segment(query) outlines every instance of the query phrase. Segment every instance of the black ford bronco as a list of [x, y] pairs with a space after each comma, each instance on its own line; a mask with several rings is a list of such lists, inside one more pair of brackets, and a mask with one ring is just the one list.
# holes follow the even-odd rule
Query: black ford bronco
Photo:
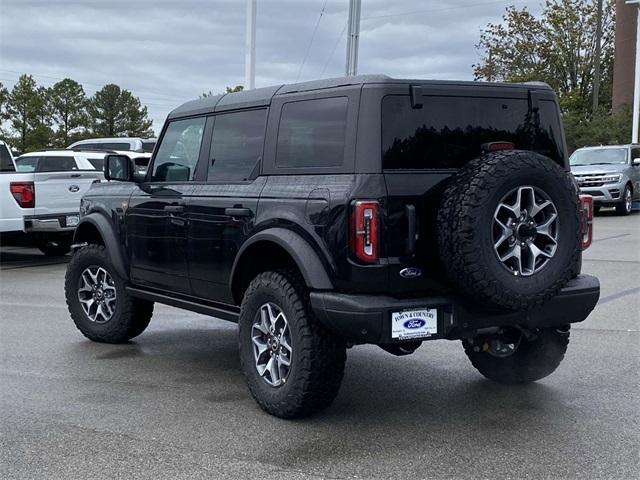
[[395, 355], [409, 355], [428, 339], [460, 340], [472, 364], [487, 378], [504, 383], [532, 382], [551, 374], [562, 360], [568, 344], [570, 324], [585, 320], [599, 299], [599, 281], [581, 273], [581, 253], [590, 244], [592, 211], [591, 197], [580, 197], [568, 169], [567, 152], [555, 94], [544, 84], [502, 84], [391, 79], [385, 76], [360, 76], [257, 89], [191, 101], [170, 112], [145, 176], [136, 173], [128, 156], [108, 155], [105, 166], [105, 182], [95, 184], [81, 200], [81, 218], [65, 283], [66, 300], [75, 325], [90, 340], [120, 344], [142, 333], [150, 322], [155, 301], [239, 323], [240, 362], [253, 397], [265, 411], [282, 418], [302, 417], [329, 405], [337, 394], [346, 362], [346, 349], [357, 344], [375, 344]]

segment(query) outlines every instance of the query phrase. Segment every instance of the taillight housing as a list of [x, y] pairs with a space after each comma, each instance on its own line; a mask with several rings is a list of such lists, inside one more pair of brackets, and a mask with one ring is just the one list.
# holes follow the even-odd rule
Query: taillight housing
[[581, 224], [581, 249], [585, 250], [591, 245], [593, 237], [593, 214], [594, 216], [593, 199], [591, 195], [579, 195], [579, 208]]
[[358, 200], [353, 203], [352, 207], [350, 224], [350, 247], [352, 255], [361, 262], [366, 263], [375, 263], [379, 261], [380, 233], [379, 204], [377, 201], [365, 200]]
[[10, 191], [12, 195], [18, 204], [22, 208], [35, 208], [35, 187], [34, 182], [10, 182]]

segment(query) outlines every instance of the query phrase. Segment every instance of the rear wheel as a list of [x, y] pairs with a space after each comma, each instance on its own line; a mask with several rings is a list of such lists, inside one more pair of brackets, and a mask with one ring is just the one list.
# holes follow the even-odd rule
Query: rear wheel
[[346, 350], [344, 342], [320, 325], [313, 314], [305, 287], [294, 272], [269, 271], [259, 274], [250, 284], [244, 296], [239, 321], [239, 346], [242, 369], [252, 395], [262, 409], [271, 414], [283, 418], [293, 418], [307, 416], [330, 405], [337, 395], [343, 375], [346, 358]]
[[616, 207], [616, 213], [619, 215], [625, 216], [630, 214], [632, 210], [632, 206], [633, 192], [630, 185], [626, 185], [621, 197], [621, 201]]
[[517, 329], [503, 329], [493, 335], [477, 337], [463, 341], [465, 352], [475, 368], [488, 379], [505, 384], [529, 383], [544, 378], [555, 371], [563, 359], [569, 342], [570, 326], [546, 328], [523, 332]]
[[63, 256], [70, 252], [73, 237], [69, 234], [64, 234], [48, 237], [44, 237], [38, 240], [36, 245], [45, 255], [52, 256]]
[[149, 324], [153, 311], [153, 302], [131, 297], [125, 288], [126, 282], [116, 272], [104, 247], [100, 245], [87, 245], [74, 254], [67, 268], [65, 279], [65, 295], [69, 311], [76, 326], [84, 336], [94, 341], [106, 343], [123, 343], [142, 333]]

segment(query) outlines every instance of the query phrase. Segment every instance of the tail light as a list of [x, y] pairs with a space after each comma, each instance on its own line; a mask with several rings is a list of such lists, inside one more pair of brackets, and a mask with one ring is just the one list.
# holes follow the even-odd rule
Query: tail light
[[22, 208], [35, 208], [35, 187], [34, 182], [10, 182], [10, 191], [12, 195], [18, 204]]
[[359, 260], [365, 263], [374, 263], [378, 261], [379, 257], [380, 232], [379, 209], [379, 203], [376, 201], [355, 201], [351, 214], [350, 243], [351, 253]]
[[511, 150], [515, 149], [515, 144], [511, 142], [503, 141], [496, 141], [492, 142], [485, 143], [481, 145], [481, 150], [486, 153], [496, 151], [507, 150]]
[[589, 195], [579, 195], [579, 207], [581, 223], [581, 249], [585, 250], [591, 245], [593, 237], [593, 198]]

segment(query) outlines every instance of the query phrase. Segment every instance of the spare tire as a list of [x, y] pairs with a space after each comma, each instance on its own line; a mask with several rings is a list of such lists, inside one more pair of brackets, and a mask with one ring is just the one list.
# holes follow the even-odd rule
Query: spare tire
[[577, 191], [568, 173], [550, 159], [532, 152], [514, 150], [490, 153], [470, 162], [455, 174], [443, 195], [443, 201], [438, 212], [438, 245], [443, 266], [450, 280], [464, 295], [486, 306], [515, 310], [529, 309], [541, 304], [556, 295], [572, 276], [579, 258], [580, 226]]

